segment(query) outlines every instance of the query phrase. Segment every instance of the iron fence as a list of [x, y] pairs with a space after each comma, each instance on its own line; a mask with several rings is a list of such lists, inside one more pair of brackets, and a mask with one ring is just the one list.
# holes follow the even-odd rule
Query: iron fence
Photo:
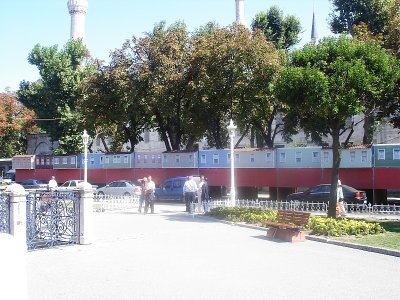
[[120, 210], [136, 208], [138, 207], [139, 200], [139, 196], [107, 195], [103, 195], [95, 194], [94, 197], [93, 207], [94, 211], [101, 212], [108, 210]]
[[5, 192], [0, 192], [0, 233], [10, 233], [10, 198], [9, 194], [3, 193]]
[[[253, 208], [259, 208], [267, 210], [293, 210], [324, 214], [328, 212], [328, 204], [324, 203], [316, 202], [285, 201], [266, 200], [236, 200], [236, 207]], [[371, 215], [387, 215], [400, 216], [400, 205], [382, 205], [360, 204], [356, 204], [344, 203], [347, 214], [354, 215], [358, 214]], [[215, 200], [208, 202], [201, 206], [196, 203], [191, 203], [191, 213], [203, 213], [217, 207], [227, 207], [231, 206], [230, 200]]]
[[38, 191], [27, 194], [27, 245], [29, 250], [40, 248], [45, 248], [68, 244], [79, 243], [79, 234], [80, 198], [78, 192], [57, 192]]

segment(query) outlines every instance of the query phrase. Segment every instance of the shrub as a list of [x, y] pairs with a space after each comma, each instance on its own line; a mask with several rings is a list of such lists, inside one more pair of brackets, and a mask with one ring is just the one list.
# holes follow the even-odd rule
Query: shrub
[[385, 232], [384, 228], [378, 223], [368, 222], [361, 220], [356, 220], [344, 218], [339, 219], [335, 219], [323, 217], [310, 217], [307, 227], [312, 231], [312, 234], [332, 236], [353, 235], [363, 235], [376, 234]]
[[[378, 223], [372, 222], [368, 222], [361, 220], [356, 220], [344, 218], [337, 219], [327, 218], [325, 217], [311, 216], [308, 221], [307, 228], [310, 229], [312, 234], [331, 236], [356, 235], [365, 235], [382, 233], [386, 230]], [[234, 222], [244, 222], [252, 224], [256, 224], [265, 221], [275, 221], [277, 216], [277, 212], [272, 210], [264, 210], [260, 208], [223, 207], [219, 207], [211, 210], [207, 215], [220, 219], [222, 219]]]
[[211, 210], [207, 215], [212, 216], [219, 219], [222, 219], [234, 222], [244, 222], [253, 224], [257, 223], [261, 223], [263, 221], [271, 221], [276, 219], [276, 212], [269, 210], [264, 210], [260, 208], [252, 208], [230, 207], [219, 207]]

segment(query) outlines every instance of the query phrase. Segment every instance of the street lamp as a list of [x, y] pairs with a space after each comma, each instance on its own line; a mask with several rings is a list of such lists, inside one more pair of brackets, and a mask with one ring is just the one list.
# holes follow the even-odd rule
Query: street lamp
[[230, 147], [231, 167], [231, 189], [230, 193], [231, 199], [231, 206], [234, 207], [235, 205], [235, 188], [234, 159], [234, 143], [235, 131], [237, 127], [238, 126], [235, 126], [232, 120], [232, 118], [227, 128], [229, 133], [230, 141]]
[[82, 136], [81, 136], [83, 141], [84, 147], [84, 182], [87, 183], [87, 160], [88, 162], [87, 155], [87, 148], [89, 140], [89, 135], [88, 135], [86, 130], [84, 130]]

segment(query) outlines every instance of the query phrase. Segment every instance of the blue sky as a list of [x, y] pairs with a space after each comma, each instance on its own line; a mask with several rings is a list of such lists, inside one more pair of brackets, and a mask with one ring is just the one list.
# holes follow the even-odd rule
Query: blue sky
[[[123, 0], [89, 0], [89, 7], [86, 19], [86, 41], [92, 56], [107, 61], [110, 51], [121, 47], [124, 41], [133, 35], [140, 36], [145, 32], [151, 31], [156, 23], [165, 20], [169, 25], [178, 20], [185, 22], [190, 32], [210, 21], [215, 21], [221, 26], [226, 26], [235, 21], [235, 0], [147, 0], [143, 1]], [[17, 90], [21, 80], [34, 81], [38, 79], [39, 75], [35, 66], [30, 65], [27, 61], [27, 56], [36, 44], [47, 46], [58, 45], [61, 49], [68, 40], [70, 35], [70, 17], [67, 7], [67, 0], [1, 0], [2, 14], [0, 25], [2, 32], [2, 46], [0, 52], [0, 93], [6, 89]], [[331, 6], [329, 0], [245, 0], [245, 18], [249, 26], [256, 13], [267, 10], [273, 5], [277, 5], [285, 15], [294, 15], [300, 19], [303, 30], [300, 45], [310, 41], [313, 6], [315, 8], [318, 38], [331, 35], [327, 21]]]

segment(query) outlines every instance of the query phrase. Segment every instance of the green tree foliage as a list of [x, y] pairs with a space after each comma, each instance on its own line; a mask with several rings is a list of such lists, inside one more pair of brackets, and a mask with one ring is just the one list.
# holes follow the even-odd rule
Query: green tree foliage
[[400, 51], [400, 0], [393, 0], [393, 4], [391, 10], [390, 8], [389, 20], [387, 24], [387, 34], [385, 38], [385, 46], [388, 48], [393, 50], [393, 53], [396, 53], [399, 57]]
[[[54, 141], [60, 140], [60, 147], [57, 152], [64, 153], [79, 152], [80, 147], [76, 148], [79, 143], [80, 137], [83, 127], [83, 122], [82, 115], [76, 111], [78, 100], [83, 97], [81, 86], [82, 81], [93, 72], [93, 65], [87, 62], [89, 55], [87, 48], [82, 44], [81, 40], [72, 40], [67, 43], [63, 49], [59, 51], [57, 46], [45, 47], [38, 45], [35, 46], [29, 55], [28, 60], [30, 64], [34, 65], [38, 68], [41, 78], [35, 82], [21, 82], [17, 95], [19, 100], [27, 107], [35, 111], [38, 117], [43, 120], [39, 126], [48, 133]], [[75, 144], [70, 144], [73, 139]]]
[[0, 93], [0, 157], [11, 157], [17, 154], [25, 154], [27, 149], [27, 138], [28, 134], [36, 133], [40, 130], [38, 128], [34, 123], [35, 115], [33, 111], [29, 110], [16, 100], [15, 95], [8, 93]]
[[197, 35], [193, 38], [193, 59], [191, 64], [193, 76], [193, 86], [198, 103], [198, 112], [207, 127], [206, 135], [210, 144], [218, 148], [223, 148], [227, 146], [227, 138], [226, 125], [233, 114], [243, 134], [247, 133], [249, 125], [256, 127], [265, 140], [265, 144], [270, 146], [273, 142], [272, 123], [280, 104], [271, 97], [271, 87], [281, 67], [281, 57], [272, 43], [268, 42], [260, 31], [252, 33], [242, 26], [233, 25], [226, 28], [214, 28]]
[[[379, 41], [383, 44], [387, 37], [390, 19], [393, 14], [394, 0], [367, 0], [363, 1], [341, 0], [332, 0], [333, 7], [333, 11], [330, 16], [330, 22], [331, 28], [334, 33], [348, 33], [363, 41], [370, 39]], [[364, 130], [363, 141], [364, 144], [372, 143], [374, 126], [379, 120], [376, 119], [371, 109], [367, 107], [365, 111], [363, 112], [365, 116], [363, 126]]]
[[291, 133], [296, 132], [296, 128], [301, 128], [315, 140], [322, 136], [330, 135], [332, 139], [333, 158], [332, 173], [332, 195], [329, 207], [329, 216], [335, 217], [336, 197], [335, 193], [337, 184], [340, 161], [339, 150], [339, 137], [349, 129], [347, 121], [353, 116], [362, 112], [371, 107], [378, 108], [385, 105], [388, 93], [392, 92], [399, 77], [399, 67], [394, 57], [390, 55], [375, 42], [363, 42], [342, 36], [338, 38], [326, 38], [317, 45], [306, 45], [302, 49], [293, 51], [290, 58], [291, 66], [284, 71], [278, 81], [276, 89], [279, 98], [287, 104], [288, 108], [285, 118], [285, 127]]
[[[133, 152], [135, 147], [142, 139], [141, 135], [145, 129], [150, 128], [153, 122], [150, 109], [145, 100], [144, 91], [134, 74], [130, 55], [132, 50], [129, 41], [123, 45], [122, 49], [115, 50], [111, 55], [111, 60], [109, 64], [105, 66], [99, 64], [96, 73], [87, 80], [84, 90], [86, 95], [85, 99], [82, 103], [82, 110], [85, 114], [87, 122], [94, 124], [90, 127], [95, 128], [95, 136], [103, 140], [106, 151], [118, 152], [123, 151], [122, 146], [125, 142], [130, 142], [130, 151]], [[112, 144], [110, 149], [104, 141], [107, 136], [112, 136]]]
[[387, 32], [388, 21], [390, 17], [390, 12], [393, 5], [393, 0], [362, 0], [364, 1], [356, 0], [331, 0], [333, 7], [333, 11], [330, 15], [330, 24], [332, 32], [337, 33], [349, 33], [353, 36], [353, 25], [360, 25], [362, 22], [368, 25], [369, 30], [375, 34]]
[[152, 32], [148, 32], [141, 38], [134, 37], [124, 45], [125, 56], [129, 58], [129, 74], [137, 89], [137, 95], [148, 105], [153, 117], [154, 126], [164, 142], [167, 150], [179, 150], [185, 146], [190, 149], [195, 141], [199, 139], [202, 131], [197, 122], [197, 115], [189, 83], [190, 38], [185, 25], [181, 23], [176, 23], [167, 28], [163, 21], [155, 26]]
[[277, 48], [287, 50], [299, 42], [299, 34], [301, 31], [301, 27], [299, 19], [292, 15], [284, 16], [282, 11], [276, 6], [272, 6], [268, 11], [256, 14], [251, 26], [253, 30], [260, 29], [268, 40], [274, 43]]

